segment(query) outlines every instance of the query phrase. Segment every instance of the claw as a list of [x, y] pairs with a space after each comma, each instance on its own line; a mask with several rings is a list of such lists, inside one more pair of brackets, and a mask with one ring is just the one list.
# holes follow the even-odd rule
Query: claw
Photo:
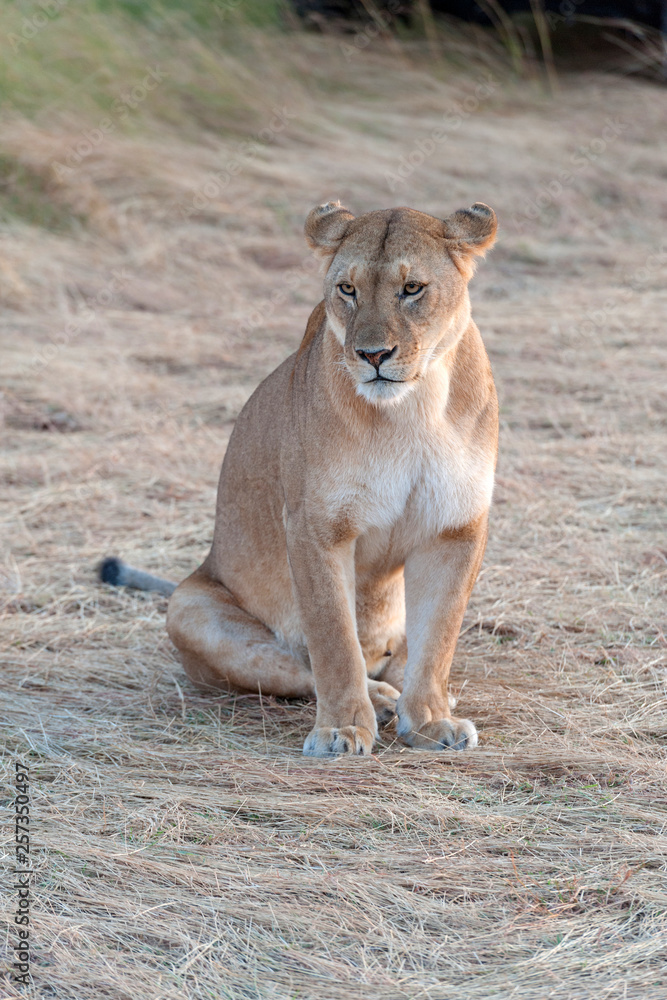
[[359, 755], [366, 755], [371, 753], [375, 737], [371, 731], [361, 726], [348, 726], [343, 729], [328, 727], [318, 727], [312, 730], [306, 739], [303, 751], [305, 755], [317, 757], [331, 757], [350, 754]]
[[407, 722], [403, 719], [399, 733], [407, 744], [415, 748], [435, 750], [445, 749], [457, 751], [472, 749], [477, 746], [478, 740], [477, 730], [472, 722], [467, 719], [449, 718], [428, 723], [419, 728], [405, 731]]

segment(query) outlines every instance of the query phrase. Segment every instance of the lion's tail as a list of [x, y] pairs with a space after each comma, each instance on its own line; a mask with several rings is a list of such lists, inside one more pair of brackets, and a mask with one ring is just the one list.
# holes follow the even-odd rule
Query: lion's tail
[[154, 576], [148, 573], [134, 568], [115, 557], [107, 557], [98, 565], [98, 574], [101, 581], [114, 586], [124, 586], [145, 591], [153, 591], [158, 592], [166, 596], [170, 596], [176, 588], [177, 584], [171, 581]]

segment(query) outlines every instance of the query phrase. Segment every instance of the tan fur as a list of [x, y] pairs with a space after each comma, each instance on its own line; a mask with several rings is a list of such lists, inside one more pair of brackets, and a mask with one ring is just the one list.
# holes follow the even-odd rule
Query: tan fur
[[397, 732], [409, 745], [428, 748], [475, 746], [478, 734], [470, 720], [452, 718], [447, 690], [448, 675], [464, 611], [483, 556], [497, 449], [497, 401], [489, 364], [478, 330], [471, 318], [467, 287], [475, 257], [492, 245], [497, 224], [492, 210], [478, 204], [443, 221], [406, 208], [354, 216], [335, 202], [312, 211], [306, 223], [306, 238], [324, 266], [324, 301], [313, 310], [301, 347], [259, 386], [238, 417], [221, 470], [213, 545], [202, 567], [180, 585], [169, 602], [168, 629], [190, 677], [199, 685], [257, 691], [288, 697], [317, 696], [317, 718], [303, 750], [310, 755], [370, 752], [377, 734], [376, 714], [383, 722], [397, 710]]

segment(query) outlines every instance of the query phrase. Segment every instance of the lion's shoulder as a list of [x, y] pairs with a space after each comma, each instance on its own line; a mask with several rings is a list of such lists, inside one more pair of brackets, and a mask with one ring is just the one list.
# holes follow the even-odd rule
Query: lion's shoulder
[[326, 317], [325, 303], [323, 299], [313, 310], [308, 320], [305, 332], [297, 352], [297, 358], [306, 351], [324, 325]]

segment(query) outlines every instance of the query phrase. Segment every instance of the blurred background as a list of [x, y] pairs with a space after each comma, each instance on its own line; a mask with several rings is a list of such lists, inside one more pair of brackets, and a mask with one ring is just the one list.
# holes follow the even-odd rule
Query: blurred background
[[[227, 420], [245, 396], [245, 350], [252, 354], [246, 377], [255, 383], [296, 343], [319, 288], [301, 239], [302, 221], [312, 204], [340, 197], [355, 212], [404, 203], [439, 215], [480, 199], [493, 205], [502, 220], [499, 248], [485, 278], [496, 314], [538, 274], [564, 289], [564, 272], [582, 267], [624, 281], [660, 240], [664, 185], [663, 151], [666, 3], [655, 1], [606, 3], [580, 0], [463, 3], [437, 0], [191, 0], [40, 0], [2, 4], [0, 88], [0, 298], [5, 308], [4, 418], [17, 429], [43, 426], [68, 432], [123, 406], [123, 418], [160, 419], [164, 408], [201, 411], [203, 420]], [[599, 309], [599, 295], [584, 297], [576, 320], [552, 319], [569, 335]], [[219, 377], [226, 351], [239, 367], [233, 387]]]

